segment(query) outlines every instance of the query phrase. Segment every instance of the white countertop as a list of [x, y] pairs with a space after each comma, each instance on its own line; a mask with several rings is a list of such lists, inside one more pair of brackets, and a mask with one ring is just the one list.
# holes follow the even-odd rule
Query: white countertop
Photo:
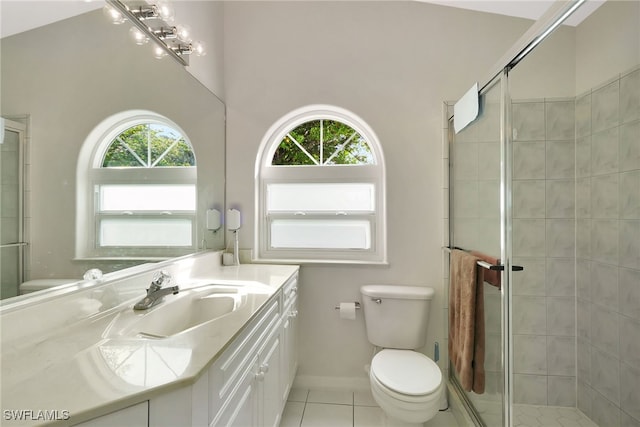
[[[133, 312], [132, 307], [145, 293], [143, 287], [134, 295], [125, 279], [114, 285], [100, 285], [94, 289], [70, 293], [2, 314], [1, 384], [0, 405], [3, 410], [1, 425], [48, 425], [50, 421], [8, 421], [5, 410], [25, 410], [40, 411], [58, 411], [62, 419], [66, 410], [71, 419], [57, 421], [58, 425], [75, 424], [144, 401], [173, 389], [194, 383], [202, 372], [216, 359], [233, 339], [289, 278], [298, 270], [298, 266], [249, 264], [238, 266], [215, 268], [207, 272], [198, 267], [195, 275], [176, 282], [183, 292], [194, 286], [213, 281], [236, 281], [257, 282], [269, 297], [193, 329], [162, 339], [143, 339], [109, 332], [123, 313]], [[22, 321], [28, 333], [21, 337], [14, 333], [3, 334], [11, 328], [20, 328]], [[59, 316], [66, 310], [84, 314], [65, 319]], [[56, 318], [48, 318], [52, 311], [56, 311]], [[163, 305], [174, 296], [168, 295]], [[104, 303], [110, 299], [116, 303]], [[109, 295], [115, 290], [117, 296]]]

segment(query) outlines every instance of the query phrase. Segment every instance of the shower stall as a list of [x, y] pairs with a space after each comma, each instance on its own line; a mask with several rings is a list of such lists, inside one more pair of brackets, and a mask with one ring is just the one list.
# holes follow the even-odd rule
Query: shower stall
[[24, 241], [23, 208], [23, 178], [25, 126], [20, 123], [4, 119], [0, 119], [2, 126], [0, 126], [1, 137], [0, 152], [0, 299], [18, 295], [18, 289], [23, 277], [23, 261], [25, 245]]
[[479, 394], [461, 389], [454, 368], [449, 366], [449, 377], [470, 418], [478, 425], [499, 426], [595, 425], [600, 426], [640, 426], [640, 2], [608, 0], [577, 25], [559, 25], [583, 4], [579, 1], [557, 3], [527, 32], [479, 91], [479, 117], [457, 133], [453, 129], [455, 115], [449, 105], [448, 159], [448, 235], [444, 247], [477, 251], [500, 259], [501, 287], [484, 283], [485, 391]]

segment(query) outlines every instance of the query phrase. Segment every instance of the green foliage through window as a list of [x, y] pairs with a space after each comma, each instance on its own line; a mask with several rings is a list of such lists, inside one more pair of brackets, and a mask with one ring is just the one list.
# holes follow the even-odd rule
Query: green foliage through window
[[157, 167], [184, 167], [195, 166], [195, 157], [193, 151], [182, 135], [168, 126], [157, 124], [140, 124], [127, 129], [118, 135], [110, 144], [106, 152], [101, 166], [106, 168], [111, 167], [142, 167], [146, 168]]
[[374, 160], [373, 154], [367, 140], [355, 130], [342, 122], [331, 120], [315, 120], [301, 124], [287, 134], [280, 143], [272, 158], [272, 165], [350, 165], [373, 164]]

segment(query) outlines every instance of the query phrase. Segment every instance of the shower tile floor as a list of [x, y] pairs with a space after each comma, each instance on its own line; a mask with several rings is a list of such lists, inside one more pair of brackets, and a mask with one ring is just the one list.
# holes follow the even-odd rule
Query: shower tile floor
[[[599, 427], [595, 423], [575, 407], [561, 407], [519, 404], [515, 404], [513, 412], [513, 423], [514, 427]], [[476, 402], [478, 406], [479, 412], [487, 427], [501, 426], [501, 405], [496, 402], [491, 402], [483, 401], [482, 403]]]
[[515, 427], [598, 427], [595, 423], [580, 411], [576, 408], [570, 407], [538, 406], [530, 405], [514, 404], [513, 422]]

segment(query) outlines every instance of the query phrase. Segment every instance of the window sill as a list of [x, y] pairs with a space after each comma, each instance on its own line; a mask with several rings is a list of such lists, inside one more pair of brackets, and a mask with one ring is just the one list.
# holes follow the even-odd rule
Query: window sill
[[284, 264], [307, 265], [335, 265], [358, 266], [388, 267], [390, 264], [386, 261], [377, 261], [355, 260], [325, 260], [303, 259], [279, 259], [257, 258], [251, 260], [251, 263], [258, 264]]
[[123, 261], [143, 261], [158, 262], [167, 260], [176, 257], [168, 256], [157, 257], [151, 256], [121, 256], [119, 257], [113, 256], [109, 257], [80, 257], [72, 259], [75, 262], [100, 262]]

